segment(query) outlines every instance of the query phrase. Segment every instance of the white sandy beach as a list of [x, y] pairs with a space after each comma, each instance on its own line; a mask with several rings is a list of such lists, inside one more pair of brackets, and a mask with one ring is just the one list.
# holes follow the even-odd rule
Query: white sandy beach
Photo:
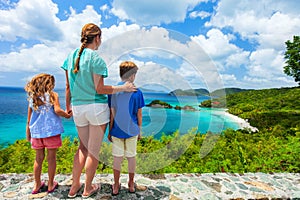
[[233, 121], [234, 121], [239, 124], [240, 129], [249, 129], [253, 132], [257, 132], [259, 130], [255, 127], [251, 126], [249, 122], [235, 115], [229, 113], [225, 110], [223, 111], [215, 111], [217, 112], [221, 115], [223, 115], [229, 118]]

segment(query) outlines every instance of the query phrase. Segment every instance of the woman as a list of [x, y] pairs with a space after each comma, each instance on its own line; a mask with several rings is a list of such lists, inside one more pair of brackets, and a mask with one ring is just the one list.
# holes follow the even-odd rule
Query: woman
[[72, 174], [73, 181], [68, 196], [70, 198], [75, 198], [81, 187], [80, 178], [83, 168], [85, 167], [86, 178], [84, 190], [82, 194], [83, 199], [89, 197], [98, 191], [99, 187], [98, 185], [92, 183], [98, 164], [98, 158], [102, 141], [109, 119], [109, 110], [107, 102], [107, 94], [111, 94], [123, 91], [132, 92], [137, 90], [132, 83], [127, 83], [122, 86], [116, 86], [104, 85], [104, 80], [107, 76], [107, 68], [105, 63], [95, 50], [97, 50], [101, 44], [101, 30], [97, 25], [90, 23], [83, 26], [81, 34], [81, 47], [76, 49], [69, 54], [62, 67], [65, 71], [66, 75], [66, 105], [67, 111], [72, 111], [74, 120], [78, 133], [80, 144], [74, 158]]

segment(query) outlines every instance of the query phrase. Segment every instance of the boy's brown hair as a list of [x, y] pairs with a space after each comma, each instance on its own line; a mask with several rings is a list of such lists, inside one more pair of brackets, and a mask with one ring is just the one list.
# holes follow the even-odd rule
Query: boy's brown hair
[[120, 75], [121, 79], [127, 79], [132, 75], [137, 73], [138, 68], [136, 64], [134, 62], [130, 61], [125, 61], [121, 63], [119, 67], [120, 71]]

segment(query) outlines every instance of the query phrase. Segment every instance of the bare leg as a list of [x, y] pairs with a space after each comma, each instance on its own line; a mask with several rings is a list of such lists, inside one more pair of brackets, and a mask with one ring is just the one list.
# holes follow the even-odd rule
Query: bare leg
[[48, 184], [48, 191], [52, 190], [54, 186], [54, 179], [56, 171], [56, 153], [57, 149], [48, 149], [47, 162], [48, 160], [48, 175], [49, 179]]
[[96, 186], [91, 184], [95, 175], [99, 160], [99, 154], [104, 134], [107, 124], [98, 126], [93, 125], [89, 125], [89, 130], [88, 147], [88, 151], [85, 168], [86, 168], [86, 173], [85, 186], [84, 190], [83, 195], [88, 195], [92, 191], [96, 189]]
[[44, 149], [37, 149], [36, 151], [36, 155], [34, 163], [34, 174], [35, 184], [33, 189], [34, 191], [38, 190], [41, 186], [42, 182], [41, 183], [41, 178], [42, 166], [45, 155]]
[[134, 178], [136, 165], [136, 161], [135, 157], [127, 157], [128, 162], [128, 166], [129, 180], [128, 184], [129, 190], [130, 192], [134, 192], [135, 191], [134, 184]]
[[83, 127], [77, 127], [78, 134], [79, 136], [80, 144], [76, 153], [74, 157], [72, 174], [72, 178], [73, 180], [72, 185], [68, 194], [72, 196], [77, 193], [81, 186], [80, 182], [80, 178], [83, 168], [84, 168], [88, 153], [87, 146], [88, 141], [89, 127], [87, 126]]
[[113, 190], [113, 194], [117, 194], [119, 190], [120, 184], [119, 182], [121, 170], [121, 166], [123, 159], [123, 157], [118, 157], [114, 156], [113, 164], [114, 180]]

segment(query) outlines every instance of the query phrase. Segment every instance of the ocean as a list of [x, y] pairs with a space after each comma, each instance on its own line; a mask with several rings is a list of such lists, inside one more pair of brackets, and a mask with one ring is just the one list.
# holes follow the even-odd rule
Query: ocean
[[[190, 96], [172, 96], [166, 93], [144, 92], [145, 103], [148, 104], [153, 100], [162, 100], [174, 106], [178, 105], [182, 107], [186, 105], [193, 106], [197, 111], [178, 110], [172, 109], [145, 107], [143, 109], [143, 118], [142, 133], [144, 137], [151, 136], [158, 139], [163, 135], [161, 134], [169, 135], [178, 130], [180, 134], [184, 134], [193, 128], [197, 129], [201, 133], [206, 133], [207, 131], [216, 132], [220, 132], [225, 129], [230, 128], [235, 130], [240, 128], [240, 125], [236, 122], [222, 114], [219, 109], [200, 108], [199, 105], [202, 101], [209, 99], [211, 97], [203, 96], [198, 97]], [[28, 104], [26, 94], [23, 88], [0, 87], [0, 147], [5, 147], [13, 143], [17, 140], [26, 138], [26, 132], [27, 108]], [[72, 138], [77, 137], [76, 129], [72, 119], [66, 119], [62, 119], [65, 131], [62, 135], [62, 137], [68, 137]], [[59, 93], [61, 107], [65, 109], [65, 97], [64, 90], [55, 90]], [[107, 141], [105, 136], [105, 141]]]

